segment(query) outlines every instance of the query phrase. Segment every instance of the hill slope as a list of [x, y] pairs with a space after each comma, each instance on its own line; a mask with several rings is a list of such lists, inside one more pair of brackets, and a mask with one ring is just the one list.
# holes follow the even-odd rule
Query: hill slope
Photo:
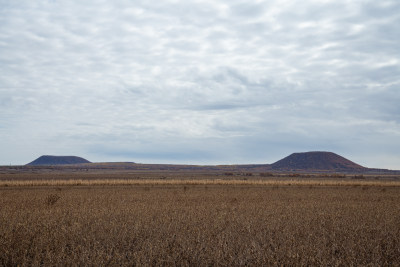
[[331, 152], [305, 152], [303, 153], [294, 153], [270, 165], [271, 169], [276, 170], [288, 171], [295, 170], [303, 170], [310, 171], [314, 170], [319, 171], [347, 171], [352, 172], [359, 171], [367, 169], [341, 156]]
[[75, 164], [89, 163], [91, 162], [83, 158], [75, 156], [56, 156], [44, 155], [29, 163], [26, 165], [56, 165]]

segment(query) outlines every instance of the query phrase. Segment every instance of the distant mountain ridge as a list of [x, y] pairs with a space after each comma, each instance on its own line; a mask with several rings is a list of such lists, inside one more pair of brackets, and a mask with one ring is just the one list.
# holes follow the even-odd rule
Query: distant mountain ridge
[[316, 151], [311, 152], [294, 153], [270, 165], [271, 170], [294, 171], [298, 170], [313, 171], [313, 170], [320, 171], [362, 171], [368, 169], [332, 152]]
[[76, 164], [91, 163], [91, 162], [83, 158], [75, 156], [60, 156], [45, 155], [41, 156], [35, 160], [27, 164], [28, 165], [63, 165]]
[[36, 166], [41, 169], [41, 166], [66, 165], [62, 168], [75, 168], [74, 164], [78, 168], [105, 170], [130, 170], [153, 171], [207, 171], [226, 172], [239, 173], [250, 172], [254, 173], [258, 172], [262, 173], [273, 172], [287, 172], [330, 173], [352, 173], [389, 174], [400, 174], [400, 170], [393, 170], [369, 168], [360, 165], [332, 152], [316, 151], [308, 152], [294, 153], [272, 164], [212, 165], [196, 165], [174, 164], [146, 164], [126, 162], [104, 162], [92, 163], [84, 158], [73, 156], [42, 156], [25, 166]]

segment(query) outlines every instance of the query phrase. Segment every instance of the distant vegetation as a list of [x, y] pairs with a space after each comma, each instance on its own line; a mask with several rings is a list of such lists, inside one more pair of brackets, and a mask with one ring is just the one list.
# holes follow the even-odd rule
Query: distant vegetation
[[362, 176], [354, 176], [352, 180], [336, 179], [295, 179], [291, 176], [287, 176], [293, 179], [270, 179], [266, 180], [256, 179], [248, 180], [250, 179], [161, 179], [159, 178], [147, 179], [74, 179], [30, 180], [0, 180], [0, 187], [16, 187], [39, 186], [135, 186], [139, 185], [156, 186], [181, 185], [201, 185], [205, 186], [210, 185], [225, 185], [229, 186], [233, 185], [256, 186], [367, 186], [390, 187], [400, 187], [400, 180], [383, 181], [377, 180], [367, 180]]

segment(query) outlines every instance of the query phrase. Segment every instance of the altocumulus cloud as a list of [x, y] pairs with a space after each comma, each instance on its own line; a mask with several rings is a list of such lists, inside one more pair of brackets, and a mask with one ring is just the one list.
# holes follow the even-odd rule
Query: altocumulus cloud
[[0, 164], [23, 164], [42, 154], [79, 155], [94, 161], [125, 161], [211, 164], [224, 163], [270, 163], [292, 152], [316, 150], [335, 151], [365, 166], [400, 169], [400, 44], [400, 1], [388, 1], [180, 1], [59, 1], [55, 0], [23, 1], [0, 0]]

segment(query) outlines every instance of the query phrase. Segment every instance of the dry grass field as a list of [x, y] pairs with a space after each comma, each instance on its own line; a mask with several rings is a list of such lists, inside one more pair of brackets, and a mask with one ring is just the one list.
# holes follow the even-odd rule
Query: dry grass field
[[128, 265], [149, 266], [236, 266], [299, 265], [330, 266], [345, 265], [400, 266], [400, 186], [395, 183], [356, 181], [351, 184], [335, 183], [296, 183], [288, 181], [284, 183], [266, 183], [248, 181], [234, 182], [211, 180], [197, 183], [179, 180], [157, 180], [136, 182], [84, 183], [65, 182], [56, 184], [54, 180], [48, 183], [36, 184], [27, 182], [18, 184], [2, 181], [0, 188], [0, 266], [52, 266], [63, 265], [124, 266]]

